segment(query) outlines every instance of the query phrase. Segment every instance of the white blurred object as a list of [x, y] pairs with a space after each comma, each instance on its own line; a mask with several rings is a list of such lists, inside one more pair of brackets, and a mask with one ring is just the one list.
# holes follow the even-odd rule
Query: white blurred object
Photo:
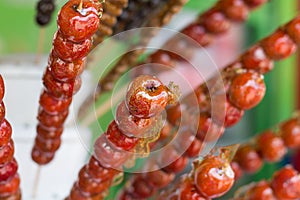
[[[42, 89], [42, 77], [46, 64], [47, 59], [43, 58], [40, 65], [34, 64], [34, 56], [15, 55], [0, 59], [0, 74], [3, 76], [5, 84], [5, 94], [4, 101], [6, 108], [6, 117], [13, 127], [13, 138], [15, 142], [15, 156], [19, 164], [19, 173], [21, 176], [21, 183], [22, 195], [24, 200], [33, 200], [32, 193], [34, 186], [34, 180], [38, 167], [31, 159], [31, 151], [36, 133], [35, 131], [37, 122], [36, 118], [38, 109], [38, 102], [40, 93]], [[86, 159], [88, 154], [87, 147], [90, 142], [91, 134], [87, 128], [78, 126], [74, 118], [77, 114], [78, 108], [88, 93], [91, 92], [91, 77], [85, 72], [82, 77], [82, 86], [79, 92], [74, 96], [75, 100], [70, 107], [70, 113], [67, 120], [62, 138], [62, 143], [60, 148], [57, 152], [53, 161], [49, 164], [41, 168], [40, 178], [37, 193], [36, 200], [60, 200], [67, 196], [75, 179], [77, 178], [78, 171]]]

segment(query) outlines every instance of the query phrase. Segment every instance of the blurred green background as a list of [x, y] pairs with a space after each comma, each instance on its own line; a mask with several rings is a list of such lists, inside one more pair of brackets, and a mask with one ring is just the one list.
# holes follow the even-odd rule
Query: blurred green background
[[[265, 76], [267, 91], [265, 98], [255, 109], [246, 112], [245, 116], [241, 122], [235, 127], [228, 130], [223, 140], [228, 143], [234, 140], [244, 141], [252, 135], [268, 128], [285, 119], [289, 118], [293, 112], [297, 107], [297, 91], [299, 91], [297, 83], [298, 65], [296, 55], [288, 59], [277, 63], [273, 71]], [[14, 0], [0, 0], [0, 6], [1, 10], [0, 15], [0, 58], [4, 55], [24, 53], [34, 54], [37, 50], [40, 29], [35, 23], [34, 17], [36, 1]], [[251, 13], [250, 18], [244, 25], [243, 33], [246, 38], [240, 48], [245, 49], [258, 40], [269, 34], [282, 24], [294, 17], [298, 12], [298, 0], [271, 0], [268, 4]], [[216, 2], [216, 0], [192, 0], [185, 6], [184, 11], [189, 12], [202, 12]], [[52, 36], [56, 29], [55, 15], [51, 23], [46, 29], [45, 44], [43, 47], [43, 53], [50, 52]], [[255, 180], [263, 177], [268, 178], [276, 167], [283, 163], [274, 165], [265, 165], [264, 169], [251, 180]], [[57, 1], [56, 14], [60, 6], [66, 1]], [[244, 180], [249, 181], [249, 179]]]

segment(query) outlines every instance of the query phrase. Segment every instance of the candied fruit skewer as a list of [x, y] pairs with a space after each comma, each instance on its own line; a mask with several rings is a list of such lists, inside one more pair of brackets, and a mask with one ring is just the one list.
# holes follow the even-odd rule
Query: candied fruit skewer
[[92, 49], [93, 49], [104, 40], [104, 38], [113, 34], [113, 27], [116, 25], [118, 16], [122, 14], [124, 9], [128, 6], [128, 0], [109, 0], [111, 1], [106, 1], [104, 5], [103, 6], [103, 13], [101, 19], [101, 26], [98, 27], [98, 29], [93, 38], [93, 44]]
[[282, 199], [296, 200], [300, 198], [300, 177], [299, 172], [289, 165], [287, 165], [273, 173], [273, 176], [270, 181], [263, 180], [257, 183], [251, 183], [247, 185], [241, 187], [236, 191], [234, 195], [233, 200], [239, 200], [244, 199], [251, 200]]
[[38, 165], [44, 165], [50, 162], [54, 157], [55, 152], [59, 148], [61, 141], [60, 137], [63, 131], [64, 122], [68, 115], [69, 107], [72, 101], [72, 97], [79, 89], [81, 84], [81, 80], [80, 76], [84, 69], [85, 61], [87, 55], [92, 45], [92, 37], [98, 28], [100, 21], [99, 16], [102, 11], [102, 7], [98, 0], [70, 0], [64, 5], [59, 13], [57, 21], [58, 28], [53, 40], [53, 46], [43, 78], [44, 88], [40, 97], [39, 104], [37, 134], [32, 152], [32, 158]]
[[[178, 133], [178, 137], [174, 143], [170, 144], [162, 150], [158, 156], [153, 157], [145, 163], [143, 168], [146, 172], [142, 174], [134, 174], [130, 181], [129, 180], [128, 186], [122, 194], [120, 199], [143, 199], [148, 198], [154, 195], [157, 191], [166, 187], [175, 179], [176, 175], [184, 170], [188, 164], [189, 159], [194, 158], [199, 155], [201, 151], [204, 147], [205, 143], [196, 138], [195, 137], [190, 130], [186, 128], [182, 132]], [[138, 186], [143, 185], [143, 188]], [[147, 191], [143, 189], [148, 188]], [[152, 172], [147, 172], [149, 170]], [[181, 151], [186, 150], [183, 152]]]
[[[136, 62], [138, 57], [145, 51], [141, 48], [135, 49], [135, 47], [129, 47], [135, 51], [131, 51], [120, 58], [120, 59], [109, 73], [108, 75], [104, 77], [104, 82], [108, 83], [100, 87], [98, 86], [96, 90], [96, 94], [90, 94], [82, 104], [79, 110], [79, 114], [78, 116], [81, 120], [87, 113], [89, 108], [100, 96], [102, 92], [103, 87], [105, 87], [104, 92], [110, 90], [108, 87], [112, 88], [114, 84], [109, 84], [114, 82], [119, 76], [119, 75], [123, 73], [127, 70], [129, 66], [133, 66]], [[155, 3], [154, 4], [155, 0], [150, 0], [149, 2], [131, 1], [128, 9], [137, 7], [136, 6], [130, 6], [131, 4], [135, 5], [135, 3], [145, 5], [142, 3], [148, 3], [148, 8], [153, 8], [154, 5], [156, 9], [150, 11], [154, 13], [152, 17], [151, 13], [149, 19], [143, 26], [146, 27], [161, 27], [167, 24], [171, 20], [172, 16], [179, 12], [186, 2], [186, 0], [168, 0], [168, 2], [161, 1]], [[142, 37], [139, 43], [134, 46], [139, 47], [139, 46], [143, 47], [146, 46], [149, 42], [152, 37], [156, 34], [155, 30], [151, 29], [151, 30], [147, 29], [147, 32], [143, 32]], [[143, 7], [143, 9], [139, 9], [135, 12], [133, 11], [132, 15], [138, 15], [139, 11], [141, 12], [145, 12]], [[139, 25], [135, 25], [135, 27], [125, 27], [124, 31], [128, 28], [139, 28]], [[156, 8], [161, 5], [157, 3], [163, 3], [163, 6]], [[120, 26], [117, 23], [116, 27]], [[137, 17], [136, 19], [141, 19]], [[129, 20], [125, 20], [126, 22]]]
[[53, 12], [54, 12], [55, 8], [55, 4], [54, 0], [39, 0], [37, 3], [36, 7], [37, 11], [35, 19], [36, 19], [36, 23], [42, 27], [48, 25], [51, 20]]
[[[249, 0], [228, 1], [228, 4], [225, 4], [227, 1], [222, 4], [219, 2], [214, 6], [210, 9], [202, 14], [192, 23], [181, 30], [182, 33], [193, 39], [198, 43], [203, 46], [210, 45], [213, 41], [213, 37], [217, 36], [222, 33], [226, 33], [230, 27], [230, 21], [234, 22], [239, 21], [240, 17], [237, 12], [235, 16], [233, 11], [240, 10], [244, 13], [245, 21], [249, 11], [258, 7], [267, 2], [266, 0], [257, 1], [253, 0]], [[136, 66], [134, 65], [137, 59], [136, 55], [134, 58], [134, 53], [139, 51], [134, 51], [129, 54], [125, 54], [115, 67], [105, 78], [99, 81], [98, 86], [95, 94], [91, 94], [82, 105], [79, 112], [79, 118], [83, 118], [87, 113], [89, 108], [100, 96], [103, 92], [108, 91], [112, 89], [117, 78], [123, 73], [131, 66]], [[173, 66], [179, 56], [175, 56], [170, 52], [159, 50], [150, 55], [148, 60], [146, 60], [146, 63], [155, 63], [162, 64], [168, 66]], [[176, 39], [171, 39], [164, 45], [170, 49], [174, 49], [182, 48], [178, 52], [192, 52], [187, 48], [191, 49], [193, 47], [181, 46], [181, 42], [178, 38]], [[222, 23], [227, 24], [226, 29], [224, 28], [223, 32], [218, 32], [215, 30], [211, 30], [205, 26], [212, 24], [213, 20], [207, 20], [211, 18], [214, 19], [214, 18], [218, 19], [220, 14]], [[220, 3], [222, 8], [220, 11]], [[183, 47], [186, 50], [182, 50]], [[217, 13], [212, 13], [217, 11]], [[214, 27], [216, 29], [219, 27]], [[234, 5], [238, 4], [238, 6]], [[157, 28], [157, 24], [153, 24], [156, 25]]]
[[[235, 0], [233, 1], [223, 0], [219, 2], [209, 10], [199, 16], [197, 20], [190, 25], [181, 30], [182, 33], [185, 34], [198, 42], [201, 46], [207, 46], [211, 41], [211, 34], [223, 33], [227, 32], [230, 26], [230, 22], [243, 21], [247, 18], [250, 7], [242, 0]], [[129, 65], [123, 66], [120, 70], [116, 69], [111, 71], [104, 79], [100, 81], [98, 86], [100, 91], [101, 90], [107, 91], [111, 90], [117, 78], [123, 73], [130, 67], [134, 66], [133, 63], [129, 63]], [[176, 52], [186, 52], [182, 49], [183, 47], [178, 43], [181, 41], [175, 41], [171, 39], [166, 45], [170, 45], [174, 48], [180, 48], [180, 51]], [[182, 6], [187, 2], [182, 0], [174, 0], [173, 7], [169, 12], [173, 10], [179, 10], [180, 6]], [[219, 25], [212, 28], [210, 28], [216, 19], [221, 21], [220, 24], [224, 24], [224, 26]], [[152, 22], [150, 21], [149, 25], [155, 27], [162, 27], [157, 25], [156, 18], [153, 18]], [[159, 20], [170, 22], [170, 14], [164, 16]], [[165, 56], [169, 57], [171, 53], [158, 51], [158, 53], [167, 55], [159, 55], [160, 58]], [[151, 60], [147, 62], [154, 62], [157, 60]], [[168, 66], [173, 66], [169, 62]], [[262, 5], [265, 1], [261, 2]], [[135, 60], [137, 59], [135, 56]], [[250, 8], [253, 9], [254, 7]], [[242, 14], [238, 13], [241, 12]]]
[[6, 110], [5, 105], [3, 99], [5, 92], [5, 86], [3, 78], [0, 73], [0, 137], [0, 177], [0, 200], [21, 200], [20, 179], [18, 172], [18, 164], [14, 156], [15, 149], [14, 148], [14, 143], [11, 137], [12, 135], [12, 128], [9, 122], [5, 119]]
[[231, 164], [237, 173], [236, 179], [240, 177], [244, 171], [248, 173], [255, 173], [261, 168], [263, 164], [263, 159], [267, 162], [277, 162], [281, 160], [286, 154], [288, 149], [295, 149], [300, 147], [300, 125], [299, 116], [296, 116], [281, 123], [273, 129], [265, 131], [258, 135], [251, 141], [241, 145], [236, 154]]
[[[263, 80], [263, 74], [267, 73], [272, 70], [274, 61], [278, 61], [287, 58], [295, 52], [300, 41], [300, 32], [296, 28], [300, 23], [300, 16], [298, 16], [274, 32], [274, 33], [258, 42], [241, 55], [233, 62], [225, 67], [221, 72], [224, 83], [227, 99], [226, 97], [225, 105], [221, 105], [226, 108], [225, 117], [225, 127], [231, 126], [238, 122], [242, 117], [243, 110], [247, 110], [256, 106], [263, 98], [265, 91], [265, 86]], [[210, 102], [213, 98], [217, 99], [217, 95], [213, 93], [209, 95], [210, 90], [216, 92], [212, 89], [218, 84], [213, 84], [214, 82], [218, 83], [214, 77], [207, 81], [208, 85], [204, 84], [199, 85], [195, 90], [185, 97], [187, 101], [190, 95], [196, 95], [198, 99], [198, 105], [201, 112], [208, 112], [211, 108]], [[176, 125], [181, 117], [181, 113], [180, 111], [183, 106], [177, 105], [172, 107], [168, 108], [168, 119], [171, 124]], [[233, 109], [241, 112], [234, 117], [232, 114], [239, 112], [229, 112]], [[245, 86], [250, 81], [252, 85]], [[231, 121], [231, 116], [235, 120]]]
[[157, 139], [160, 133], [159, 129], [161, 126], [161, 115], [166, 106], [177, 101], [178, 96], [155, 77], [145, 75], [136, 78], [129, 86], [125, 100], [117, 108], [116, 119], [110, 123], [105, 133], [100, 136], [95, 142], [94, 147], [94, 154], [90, 159], [88, 164], [84, 165], [79, 174], [77, 180], [74, 184], [67, 200], [102, 199], [107, 195], [107, 191], [112, 184], [115, 176], [122, 167], [128, 160], [135, 159], [131, 157], [147, 156], [149, 152], [149, 143]]
[[[278, 50], [282, 49], [286, 51], [284, 56], [268, 57], [264, 53], [263, 48], [273, 48], [265, 44], [271, 45], [270, 40], [274, 40], [274, 37], [277, 37], [277, 31], [259, 42], [251, 48], [239, 57], [239, 59], [232, 64], [228, 65], [222, 72], [225, 76], [225, 87], [227, 95], [226, 96], [230, 95], [230, 87], [234, 87], [232, 84], [237, 84], [234, 89], [235, 90], [241, 88], [240, 95], [246, 95], [245, 91], [254, 94], [252, 97], [247, 99], [255, 98], [248, 102], [242, 102], [238, 104], [245, 107], [241, 108], [232, 103], [230, 98], [226, 98], [224, 102], [217, 102], [224, 107], [218, 110], [225, 110], [225, 118], [224, 124], [219, 124], [219, 119], [215, 120], [211, 117], [209, 102], [211, 101], [208, 97], [209, 91], [205, 84], [200, 85], [194, 92], [197, 97], [197, 106], [199, 107], [201, 115], [197, 118], [199, 119], [198, 125], [195, 135], [194, 140], [203, 145], [207, 142], [215, 141], [222, 135], [226, 127], [234, 126], [243, 116], [244, 109], [248, 109], [257, 105], [264, 96], [265, 88], [261, 73], [265, 73], [271, 70], [273, 65], [273, 60], [277, 60], [285, 58], [290, 55], [295, 51], [295, 44], [291, 40], [287, 34], [283, 36], [284, 40], [277, 39], [282, 43], [279, 45], [286, 45], [285, 48], [276, 47]], [[177, 104], [176, 106], [167, 107], [167, 114], [169, 123], [174, 127], [179, 126], [185, 126], [184, 122], [180, 123], [181, 116], [181, 112], [188, 116], [196, 114], [190, 113], [185, 109], [196, 105], [181, 105]], [[298, 24], [300, 24], [300, 18], [299, 16], [278, 30], [290, 30]], [[243, 88], [243, 84], [247, 84], [249, 80], [251, 83], [250, 89]], [[189, 102], [190, 95], [187, 95], [182, 102]], [[297, 35], [294, 31], [293, 37], [296, 43], [297, 41]], [[260, 49], [258, 55], [252, 52], [256, 49]], [[147, 172], [144, 176], [148, 179], [153, 173], [148, 176]], [[187, 155], [183, 155], [179, 157], [181, 160]], [[238, 168], [239, 166], [234, 163], [234, 167]], [[138, 184], [133, 181], [132, 186]], [[250, 66], [249, 62], [256, 63]], [[249, 66], [253, 67], [250, 69], [246, 68]], [[276, 41], [272, 44], [276, 46]], [[299, 35], [298, 42], [300, 37], [300, 33], [297, 34]], [[291, 33], [291, 31], [287, 31], [287, 33]], [[214, 77], [213, 79], [208, 81], [214, 81]], [[191, 123], [191, 121], [187, 121], [187, 123]], [[172, 181], [172, 179], [168, 179], [168, 181]]]
[[[218, 155], [210, 154], [206, 156], [201, 160], [195, 160], [193, 164], [193, 169], [187, 174], [183, 175], [181, 179], [176, 183], [172, 184], [168, 189], [158, 195], [157, 199], [161, 200], [166, 199], [176, 199], [187, 200], [189, 199], [206, 200], [223, 196], [226, 193], [230, 190], [234, 183], [234, 173], [229, 163], [232, 155], [237, 147], [235, 145], [230, 147], [220, 148]], [[211, 150], [215, 152], [215, 149]], [[127, 200], [125, 198], [121, 200]]]

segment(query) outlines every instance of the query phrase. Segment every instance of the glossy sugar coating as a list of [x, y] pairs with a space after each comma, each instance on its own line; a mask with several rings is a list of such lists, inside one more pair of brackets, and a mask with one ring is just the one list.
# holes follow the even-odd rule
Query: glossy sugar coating
[[48, 64], [43, 77], [44, 88], [40, 97], [39, 104], [40, 104], [39, 111], [37, 118], [39, 122], [37, 128], [37, 135], [32, 152], [32, 159], [40, 165], [44, 165], [50, 162], [54, 157], [55, 152], [60, 147], [61, 141], [60, 137], [63, 131], [64, 123], [68, 115], [69, 109], [73, 95], [81, 88], [81, 78], [80, 76], [84, 69], [85, 60], [92, 46], [92, 36], [97, 30], [100, 23], [99, 17], [102, 10], [102, 6], [100, 2], [96, 0], [70, 0], [61, 9], [57, 20], [58, 28], [53, 40], [53, 46], [48, 60]]
[[0, 73], [0, 199], [9, 200], [21, 200], [21, 194], [19, 190], [20, 180], [18, 173], [17, 174], [18, 166], [16, 159], [15, 161], [14, 154], [15, 150], [14, 147], [14, 143], [11, 137], [12, 135], [12, 128], [9, 122], [5, 118], [5, 105], [3, 101], [5, 90], [5, 86], [4, 81]]
[[204, 159], [206, 160], [200, 164], [195, 171], [195, 185], [198, 191], [204, 196], [210, 198], [215, 198], [220, 196], [227, 192], [232, 186], [234, 182], [234, 173], [232, 169], [228, 163], [220, 158], [212, 156], [211, 158]]
[[247, 196], [249, 200], [276, 200], [276, 198], [270, 185], [267, 181], [259, 181], [255, 186], [251, 187], [247, 193]]
[[243, 170], [249, 173], [252, 173], [257, 171], [262, 167], [263, 163], [262, 159], [253, 146], [247, 144], [242, 146], [241, 146], [236, 153], [235, 158], [234, 160], [238, 163]]
[[298, 119], [296, 118], [295, 118], [284, 122], [280, 127], [280, 136], [281, 136], [283, 140], [285, 145], [289, 148], [296, 148], [300, 146], [300, 124]]
[[126, 95], [126, 105], [130, 113], [135, 116], [139, 118], [147, 118], [155, 116], [159, 114], [163, 111], [167, 104], [169, 100], [169, 96], [168, 91], [161, 81], [154, 77], [146, 75], [137, 78], [132, 82], [128, 88], [128, 91]]
[[272, 178], [271, 185], [272, 188], [276, 197], [280, 199], [296, 199], [300, 198], [300, 178], [298, 172], [290, 166], [286, 166], [275, 173]]
[[239, 108], [244, 110], [253, 108], [255, 106], [261, 101], [265, 94], [266, 88], [263, 78], [263, 76], [255, 72], [247, 71], [248, 72], [238, 74], [234, 77], [231, 83], [229, 90], [229, 99], [232, 104], [238, 108]]
[[98, 1], [83, 0], [82, 8], [80, 8], [80, 4], [81, 0], [70, 0], [63, 6], [59, 13], [57, 21], [58, 27], [59, 29], [66, 39], [75, 43], [81, 42], [87, 39], [92, 37], [97, 30], [100, 22], [99, 18], [101, 5]]
[[284, 141], [280, 138], [282, 137], [277, 136], [271, 131], [267, 131], [260, 134], [257, 139], [257, 148], [260, 153], [265, 160], [271, 162], [273, 162], [281, 160], [286, 153], [287, 150], [284, 144]]

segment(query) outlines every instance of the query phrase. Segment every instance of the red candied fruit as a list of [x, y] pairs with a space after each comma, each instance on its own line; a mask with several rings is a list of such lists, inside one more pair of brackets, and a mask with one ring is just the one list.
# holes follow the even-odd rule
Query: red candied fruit
[[281, 137], [283, 140], [285, 145], [289, 148], [296, 148], [300, 147], [300, 124], [298, 119], [291, 119], [281, 124], [280, 129]]
[[254, 8], [259, 6], [267, 2], [269, 0], [244, 0], [244, 1], [249, 7], [253, 9]]
[[6, 144], [10, 141], [12, 133], [12, 128], [9, 122], [5, 119], [1, 122], [0, 127], [0, 138], [1, 138], [0, 142], [0, 146], [2, 146]]
[[200, 153], [201, 151], [204, 147], [205, 143], [195, 138], [188, 148], [184, 154], [185, 155], [189, 157], [190, 158], [197, 157]]
[[34, 146], [33, 150], [32, 148], [31, 156], [34, 161], [40, 165], [44, 165], [48, 164], [52, 159], [53, 161], [54, 155], [54, 153], [52, 152], [44, 152], [40, 150], [37, 146]]
[[35, 144], [41, 151], [49, 153], [53, 152], [53, 153], [59, 148], [61, 143], [61, 139], [60, 138], [50, 139], [43, 138], [42, 136], [38, 135], [35, 139]]
[[134, 136], [136, 137], [145, 135], [150, 132], [153, 128], [153, 123], [156, 122], [155, 118], [150, 118], [146, 119], [135, 117], [136, 116], [130, 114], [126, 106], [125, 101], [122, 101], [120, 105], [118, 107], [116, 113], [116, 122], [118, 126], [118, 127], [125, 135], [130, 136]]
[[16, 174], [18, 167], [18, 165], [15, 159], [12, 160], [4, 165], [1, 165], [0, 168], [0, 182], [2, 182], [7, 181], [11, 176], [12, 178], [14, 174]]
[[234, 106], [227, 100], [226, 101], [225, 106], [226, 114], [225, 112], [225, 117], [224, 126], [226, 127], [230, 127], [234, 125], [239, 122], [242, 118], [244, 114], [244, 111], [240, 109], [239, 109]]
[[75, 43], [68, 40], [64, 38], [64, 34], [63, 36], [58, 30], [55, 35], [53, 41], [54, 51], [57, 56], [61, 59], [68, 62], [71, 62], [75, 60], [80, 60], [84, 58], [89, 52], [92, 45], [92, 41], [91, 38], [86, 39], [83, 41], [79, 43]]
[[199, 21], [200, 19], [200, 24], [201, 24], [205, 27], [208, 32], [216, 34], [225, 32], [229, 29], [230, 25], [230, 23], [226, 17], [221, 11], [214, 9], [207, 12], [200, 16]]
[[256, 106], [263, 98], [265, 94], [266, 88], [263, 78], [263, 76], [255, 72], [248, 71], [248, 72], [237, 74], [233, 79], [229, 89], [229, 101], [235, 106], [240, 109], [245, 110], [250, 109]]
[[56, 79], [63, 82], [67, 82], [73, 79], [74, 79], [81, 74], [84, 70], [85, 66], [85, 62], [86, 58], [81, 59], [77, 60], [72, 60], [72, 62], [67, 62], [61, 59], [56, 55], [52, 52], [49, 59], [48, 66], [51, 72]]
[[153, 186], [150, 185], [148, 181], [149, 180], [146, 180], [140, 176], [133, 182], [132, 188], [134, 191], [130, 192], [134, 195], [132, 196], [135, 197], [139, 199], [141, 198], [145, 198], [149, 197], [153, 194], [154, 190]]
[[0, 105], [0, 123], [4, 120], [6, 112], [4, 102], [1, 102]]
[[179, 190], [180, 196], [179, 200], [208, 200], [208, 198], [205, 198], [199, 194], [199, 193], [195, 187], [190, 181], [191, 180], [188, 180], [184, 182], [183, 185], [180, 186], [180, 192]]
[[300, 43], [300, 16], [297, 17], [290, 22], [285, 26], [285, 30], [287, 33], [295, 43], [299, 45]]
[[36, 130], [37, 130], [38, 135], [46, 139], [55, 139], [61, 136], [61, 135], [63, 131], [63, 127], [56, 128], [52, 127], [46, 127], [39, 123], [37, 126]]
[[10, 162], [6, 163], [5, 164], [0, 166], [0, 182], [6, 181], [11, 177], [13, 177], [16, 173], [18, 169], [18, 164], [16, 160], [17, 159], [12, 159]]
[[205, 28], [201, 24], [197, 23], [193, 23], [186, 27], [182, 30], [182, 33], [190, 37], [194, 40], [200, 45], [202, 46], [206, 46], [211, 43], [212, 39], [212, 36], [208, 34]]
[[79, 187], [77, 182], [75, 183], [74, 184], [70, 193], [70, 196], [65, 200], [98, 200], [103, 199], [103, 194], [101, 193], [102, 194], [97, 194], [92, 196], [87, 193], [82, 192]]
[[288, 165], [281, 169], [275, 173], [272, 179], [271, 186], [274, 192], [276, 197], [279, 199], [299, 199], [300, 197], [300, 179], [299, 175], [296, 170], [292, 167]]
[[282, 139], [274, 134], [274, 133], [270, 131], [266, 131], [258, 136], [257, 141], [257, 147], [259, 152], [265, 160], [271, 162], [275, 162], [281, 160], [286, 153], [286, 148]]
[[106, 168], [100, 164], [100, 163], [93, 155], [90, 159], [88, 164], [87, 165], [87, 172], [92, 178], [101, 179], [101, 181], [105, 181], [113, 178], [113, 177], [120, 172], [112, 168]]
[[4, 182], [0, 182], [0, 194], [3, 196], [7, 196], [11, 195], [15, 193], [19, 190], [20, 180], [20, 178], [18, 174], [15, 174], [12, 178]]
[[185, 169], [187, 165], [189, 160], [188, 158], [184, 156], [181, 156], [174, 161], [162, 169], [165, 171], [169, 173], [178, 173]]
[[253, 173], [259, 170], [262, 166], [263, 162], [261, 157], [260, 156], [252, 146], [248, 145], [244, 145], [239, 148], [236, 153], [235, 158], [234, 160], [238, 163], [243, 170], [249, 173]]
[[[83, 0], [70, 0], [63, 6], [58, 16], [57, 22], [59, 29], [67, 39], [73, 42], [79, 42], [83, 41], [88, 38], [91, 38], [92, 36], [97, 30], [100, 23], [99, 15], [102, 5], [97, 1]], [[80, 8], [80, 3], [83, 2], [82, 8]]]
[[274, 65], [273, 61], [268, 58], [264, 51], [262, 47], [258, 45], [256, 45], [248, 50], [248, 51], [244, 53], [241, 59], [242, 60], [243, 68], [252, 70], [251, 69], [263, 74], [268, 72], [273, 69], [273, 65]]
[[11, 161], [13, 159], [14, 151], [14, 143], [12, 139], [8, 142], [8, 143], [0, 147], [0, 165], [2, 165], [6, 163]]
[[128, 91], [126, 95], [126, 105], [130, 113], [135, 116], [141, 118], [147, 118], [159, 115], [165, 108], [169, 100], [169, 92], [167, 88], [163, 84], [160, 80], [153, 76], [145, 75], [137, 77], [133, 80], [129, 86]]
[[48, 93], [54, 97], [60, 99], [68, 99], [72, 97], [80, 89], [81, 83], [81, 79], [82, 78], [78, 77], [76, 79], [69, 82], [61, 82], [55, 79], [49, 70], [47, 69], [44, 75], [43, 79], [43, 83], [46, 89], [47, 93]]
[[243, 176], [243, 172], [240, 166], [237, 162], [234, 161], [230, 163], [231, 167], [234, 172], [235, 176], [235, 180], [237, 180]]
[[5, 90], [4, 80], [3, 79], [1, 73], [0, 75], [0, 102], [2, 102], [4, 96]]
[[111, 184], [111, 180], [106, 181], [102, 181], [98, 179], [91, 178], [89, 174], [87, 172], [85, 167], [82, 167], [79, 173], [78, 185], [81, 191], [90, 194], [91, 196], [100, 193], [108, 188], [109, 188], [110, 184]]
[[182, 105], [178, 103], [177, 104], [168, 108], [167, 109], [167, 116], [168, 122], [172, 124], [173, 125], [179, 125], [181, 120], [180, 121], [181, 117], [181, 109], [184, 109], [185, 105]]
[[108, 127], [106, 134], [107, 139], [115, 145], [116, 147], [126, 151], [132, 150], [136, 145], [139, 141], [139, 138], [133, 137], [129, 137], [124, 134], [119, 130], [118, 126], [115, 121], [112, 121]]
[[117, 169], [123, 166], [123, 165], [128, 159], [130, 155], [128, 152], [123, 150], [117, 149], [117, 147], [107, 140], [106, 136], [103, 134], [95, 141], [94, 148], [94, 155], [101, 164], [103, 166], [109, 168], [113, 168]]
[[296, 51], [296, 45], [291, 39], [283, 30], [280, 29], [278, 30], [270, 36], [262, 40], [261, 45], [269, 58], [274, 60], [278, 60], [286, 58], [292, 54]]
[[71, 104], [72, 100], [72, 98], [57, 99], [53, 97], [54, 96], [48, 94], [47, 91], [44, 90], [42, 93], [42, 94], [39, 101], [40, 106], [47, 112], [53, 114], [59, 113], [64, 111], [68, 109], [70, 104]]
[[213, 120], [209, 115], [204, 113], [205, 114], [201, 114], [199, 120], [197, 133], [196, 137], [202, 141], [209, 142], [217, 140], [222, 136], [225, 130], [223, 126], [220, 126], [216, 123]]
[[249, 14], [249, 12], [248, 8], [245, 4], [243, 0], [221, 0], [220, 3], [221, 8], [226, 16], [230, 19], [236, 21], [242, 21], [246, 20]]
[[62, 126], [64, 122], [68, 116], [69, 111], [67, 110], [64, 111], [58, 114], [49, 114], [42, 108], [39, 109], [38, 117], [37, 117], [40, 123], [45, 126], [48, 127], [53, 127], [58, 128], [62, 127]]
[[150, 55], [149, 59], [149, 63], [156, 63], [166, 66], [170, 67], [174, 65], [172, 58], [168, 52], [169, 51], [159, 50]]
[[206, 158], [204, 162], [199, 165], [195, 170], [195, 185], [198, 190], [204, 197], [211, 198], [216, 198], [222, 195], [228, 191], [229, 191], [232, 186], [234, 182], [234, 173], [229, 163], [228, 163], [219, 157], [215, 156], [211, 156], [207, 158]]
[[277, 198], [275, 197], [271, 187], [270, 186], [268, 182], [264, 181], [260, 181], [252, 187], [251, 187], [249, 191], [247, 191], [247, 200], [276, 200]]
[[165, 187], [173, 181], [175, 177], [175, 174], [173, 173], [167, 173], [162, 170], [155, 170], [157, 171], [147, 172], [147, 173], [142, 175], [153, 187], [158, 188], [163, 188]]

